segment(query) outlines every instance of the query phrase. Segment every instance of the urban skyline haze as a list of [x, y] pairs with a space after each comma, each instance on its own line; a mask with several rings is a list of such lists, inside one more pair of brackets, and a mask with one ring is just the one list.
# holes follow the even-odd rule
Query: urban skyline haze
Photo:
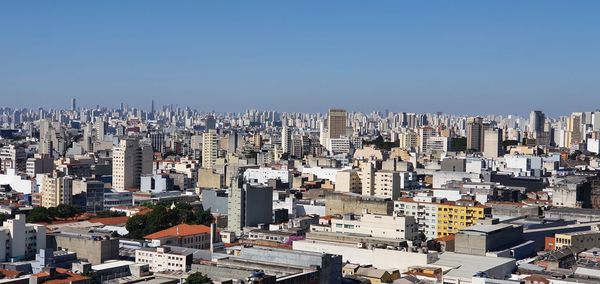
[[74, 96], [82, 106], [104, 105], [115, 106], [122, 102], [141, 107], [154, 99], [158, 105], [175, 103], [206, 111], [239, 111], [249, 108], [271, 109], [283, 111], [324, 111], [333, 106], [355, 111], [390, 110], [394, 111], [481, 114], [490, 113], [527, 115], [531, 109], [540, 109], [552, 116], [597, 109], [588, 102], [598, 96], [600, 68], [600, 39], [595, 35], [600, 22], [596, 12], [600, 6], [596, 1], [554, 1], [534, 2], [512, 1], [483, 2], [475, 1], [426, 3], [386, 1], [371, 3], [357, 1], [307, 2], [219, 3], [184, 1], [175, 4], [157, 1], [129, 2], [116, 1], [90, 2], [69, 1], [53, 2], [3, 1], [0, 5], [0, 96], [5, 107], [62, 107]]

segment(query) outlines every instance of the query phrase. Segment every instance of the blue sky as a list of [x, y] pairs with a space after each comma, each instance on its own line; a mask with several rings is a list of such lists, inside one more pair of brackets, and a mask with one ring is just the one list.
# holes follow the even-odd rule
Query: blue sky
[[203, 110], [240, 111], [247, 108], [276, 109], [284, 111], [323, 111], [332, 106], [362, 111], [381, 110], [423, 112], [524, 114], [533, 109], [541, 109], [553, 115], [599, 108], [600, 93], [600, 1], [239, 1], [8, 1], [0, 1], [0, 106], [37, 106], [68, 107], [70, 97], [76, 97], [82, 106], [102, 105], [117, 106], [120, 101], [148, 109], [152, 98], [159, 104], [175, 103]]

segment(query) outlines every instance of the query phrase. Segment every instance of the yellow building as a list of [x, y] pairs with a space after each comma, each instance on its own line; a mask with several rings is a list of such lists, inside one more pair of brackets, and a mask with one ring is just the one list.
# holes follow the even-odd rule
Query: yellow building
[[481, 205], [477, 201], [467, 200], [459, 200], [455, 202], [446, 202], [438, 204], [437, 229], [437, 236], [441, 237], [453, 234], [466, 227], [471, 226], [477, 223], [477, 221], [491, 215], [491, 208]]
[[593, 231], [573, 232], [571, 233], [555, 234], [555, 246], [557, 250], [567, 246], [580, 248], [583, 249], [588, 249], [600, 246], [600, 231], [592, 230]]

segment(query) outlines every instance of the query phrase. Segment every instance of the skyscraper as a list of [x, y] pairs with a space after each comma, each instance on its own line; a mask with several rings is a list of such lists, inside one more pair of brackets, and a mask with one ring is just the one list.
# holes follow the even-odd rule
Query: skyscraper
[[289, 155], [291, 148], [292, 138], [291, 134], [287, 125], [285, 125], [282, 127], [281, 136], [281, 141], [282, 149], [283, 153], [288, 153]]
[[466, 132], [467, 140], [467, 150], [473, 150], [479, 152], [483, 152], [483, 119], [480, 117], [468, 117], [467, 120]]
[[484, 130], [484, 149], [483, 153], [485, 158], [495, 158], [499, 157], [503, 155], [503, 149], [502, 144], [503, 138], [502, 129], [490, 129], [492, 128]]
[[153, 153], [150, 145], [141, 144], [139, 138], [126, 138], [120, 141], [119, 145], [113, 148], [113, 178], [112, 185], [114, 189], [122, 191], [132, 188], [140, 189], [140, 179], [142, 175], [148, 174], [152, 174], [152, 165]]
[[71, 110], [74, 111], [76, 110], [76, 100], [77, 99], [73, 98], [71, 100]]
[[347, 114], [346, 110], [340, 109], [329, 109], [328, 126], [328, 139], [334, 139], [339, 138], [346, 135], [347, 119]]
[[577, 144], [581, 143], [583, 138], [582, 133], [582, 123], [583, 115], [581, 112], [577, 112], [571, 114], [567, 121], [566, 142], [566, 147], [570, 147]]
[[530, 113], [529, 124], [529, 129], [531, 133], [537, 133], [542, 132], [544, 131], [545, 115], [542, 111], [536, 110], [535, 110]]
[[211, 169], [213, 168], [217, 158], [218, 144], [217, 135], [216, 130], [212, 129], [203, 133], [202, 138], [202, 167], [205, 168]]

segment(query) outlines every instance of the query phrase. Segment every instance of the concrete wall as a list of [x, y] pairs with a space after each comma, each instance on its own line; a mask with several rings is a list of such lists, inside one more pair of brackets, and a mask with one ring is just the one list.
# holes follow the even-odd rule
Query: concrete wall
[[86, 259], [91, 263], [95, 265], [111, 259], [118, 259], [119, 245], [118, 239], [101, 240], [94, 240], [90, 238], [74, 236], [60, 235], [54, 235], [55, 245], [54, 249], [58, 251], [58, 248], [65, 249], [72, 252], [76, 252], [79, 258]]

